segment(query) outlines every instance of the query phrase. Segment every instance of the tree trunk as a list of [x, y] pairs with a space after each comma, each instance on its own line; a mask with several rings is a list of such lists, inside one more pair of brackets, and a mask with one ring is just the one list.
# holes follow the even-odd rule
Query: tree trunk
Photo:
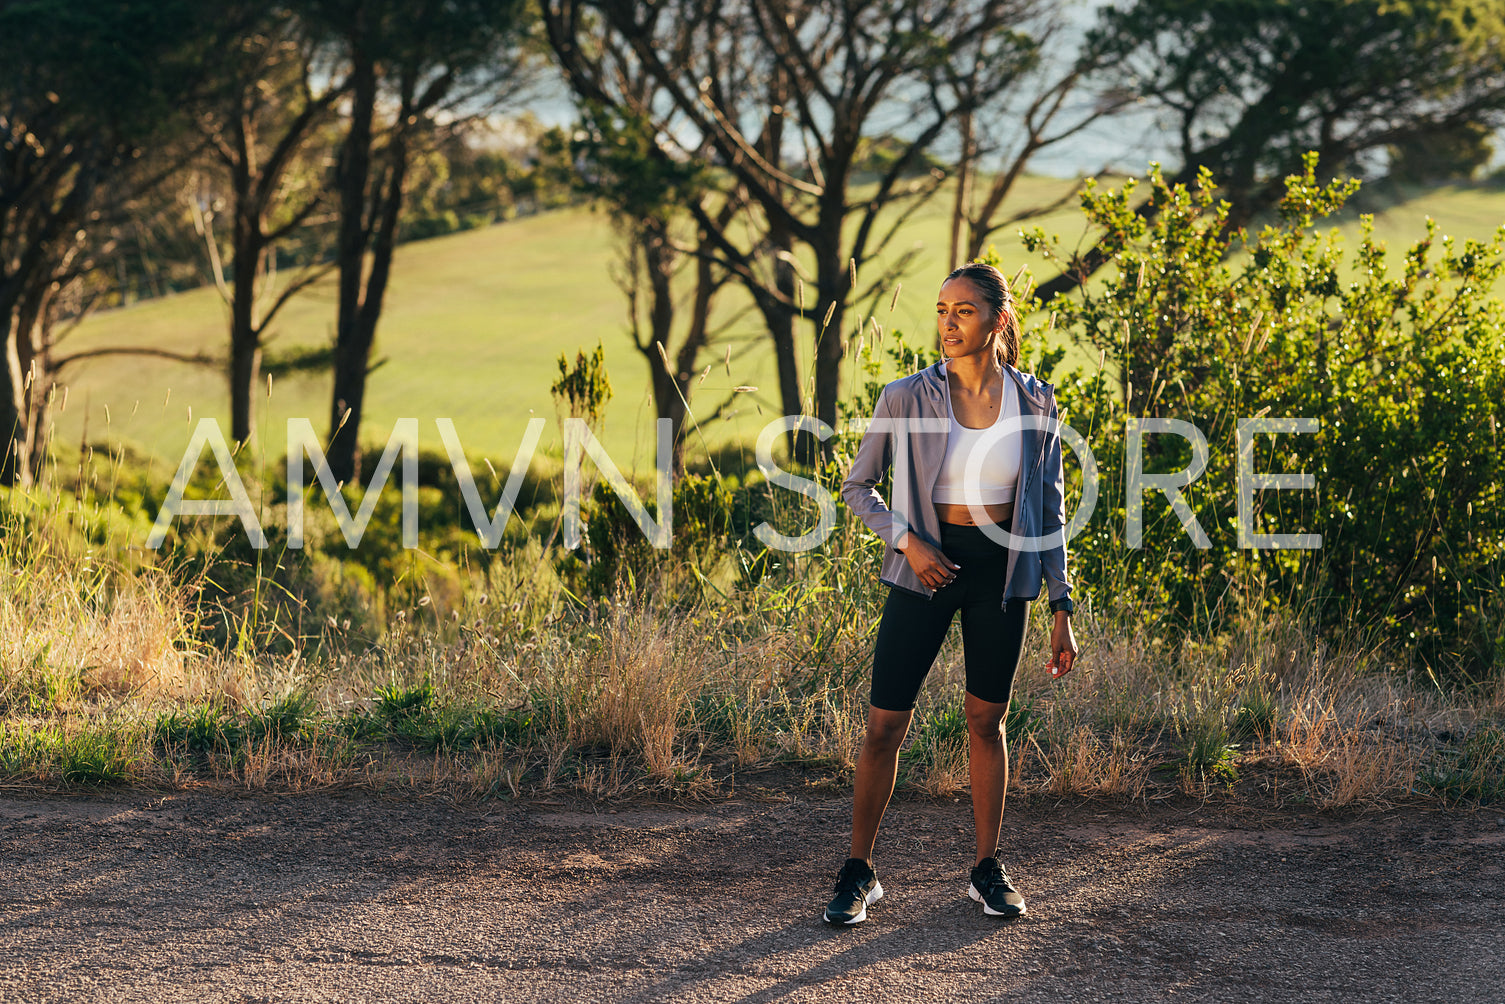
[[[842, 361], [845, 351], [844, 323], [849, 299], [857, 295], [847, 259], [843, 252], [843, 233], [846, 220], [851, 167], [859, 142], [857, 132], [849, 125], [840, 135], [822, 166], [825, 177], [824, 191], [818, 202], [818, 227], [812, 246], [815, 256], [818, 294], [817, 313], [813, 318], [816, 330], [814, 389], [815, 418], [836, 429]], [[819, 452], [826, 461], [834, 456], [834, 438], [823, 443]], [[860, 240], [850, 249], [853, 257], [863, 255]]]
[[337, 352], [333, 376], [334, 416], [327, 461], [335, 479], [341, 483], [354, 483], [360, 474], [360, 457], [356, 438], [352, 427], [357, 424], [362, 413], [365, 387], [365, 377], [369, 364], [369, 348], [348, 344], [343, 351]]
[[[0, 279], [0, 333], [3, 337], [0, 353], [0, 485], [25, 486], [31, 483], [28, 442], [31, 382], [27, 379], [32, 360], [28, 319], [31, 307], [28, 286], [34, 287], [37, 275], [44, 274], [34, 263], [29, 271], [13, 273], [8, 279]], [[45, 274], [50, 278], [50, 268]]]
[[642, 243], [644, 269], [649, 289], [649, 318], [650, 346], [646, 354], [649, 362], [657, 417], [670, 419], [672, 424], [672, 465], [674, 475], [682, 474], [686, 413], [686, 407], [681, 395], [688, 393], [689, 369], [693, 369], [698, 348], [691, 346], [690, 341], [671, 357], [669, 353], [675, 312], [672, 284], [675, 255], [668, 243], [663, 221], [653, 221], [644, 226], [638, 238]]
[[28, 474], [31, 481], [41, 480], [47, 453], [47, 445], [53, 430], [53, 416], [49, 404], [57, 385], [52, 375], [41, 377], [48, 371], [38, 366], [37, 375], [30, 390], [31, 405], [27, 430], [28, 452], [26, 459]]
[[[0, 323], [3, 327], [4, 339], [3, 343], [4, 353], [0, 368], [0, 485], [11, 486], [27, 484], [27, 466], [23, 461], [25, 446], [25, 419], [23, 375], [20, 370], [17, 348], [17, 328], [14, 308], [0, 302]], [[0, 301], [3, 301], [3, 287], [0, 287]]]
[[35, 390], [27, 380], [33, 346], [20, 342], [31, 337], [31, 328], [25, 324], [28, 313], [28, 293], [38, 294], [51, 283], [59, 265], [58, 245], [76, 228], [98, 185], [99, 170], [90, 150], [79, 151], [66, 194], [62, 194], [62, 171], [54, 178], [51, 189], [38, 200], [40, 204], [58, 206], [44, 215], [40, 225], [29, 224], [20, 252], [13, 264], [0, 263], [0, 382], [0, 485], [29, 485], [30, 481], [27, 442], [30, 394]]
[[[416, 83], [411, 75], [404, 78], [402, 99], [396, 115], [396, 126], [387, 147], [385, 186], [379, 184], [371, 194], [373, 230], [362, 229], [359, 245], [371, 244], [370, 273], [365, 272], [365, 254], [351, 241], [352, 254], [340, 259], [341, 311], [336, 352], [344, 382], [337, 386], [334, 411], [336, 432], [331, 435], [330, 464], [338, 480], [359, 482], [363, 475], [359, 433], [370, 356], [383, 305], [395, 250], [409, 158], [408, 127], [412, 105], [412, 90]], [[374, 104], [365, 110], [359, 133], [365, 135], [364, 147], [355, 156], [364, 175], [369, 177], [372, 114], [374, 110], [375, 77], [372, 73], [369, 92]], [[342, 191], [342, 209], [360, 195], [355, 221], [363, 221], [365, 182], [357, 193], [354, 188]], [[342, 215], [342, 253], [345, 247], [345, 219]], [[333, 451], [337, 441], [342, 453], [337, 463]], [[349, 323], [344, 320], [346, 309], [354, 311]], [[353, 125], [352, 136], [359, 135]]]
[[[795, 330], [796, 310], [789, 305], [797, 303], [797, 275], [791, 262], [774, 257], [773, 262], [776, 297], [753, 293], [762, 311], [774, 347], [781, 404], [785, 417], [803, 414]], [[761, 139], [762, 154], [769, 163], [782, 164], [785, 115], [782, 110], [789, 99], [789, 77], [781, 67], [776, 66], [770, 75], [768, 101], [770, 110]], [[786, 437], [790, 457], [800, 464], [814, 464], [817, 454], [818, 440], [808, 431], [791, 430]], [[775, 254], [793, 255], [794, 237], [785, 222], [773, 215], [768, 221], [768, 241]]]
[[[847, 267], [840, 259], [839, 230], [828, 246], [817, 249], [817, 271], [819, 295], [818, 312], [813, 318], [816, 328], [815, 363], [815, 417], [832, 428], [836, 428], [841, 364], [844, 353], [842, 327], [844, 322], [849, 284]], [[821, 451], [828, 459], [832, 446], [828, 439]], [[829, 321], [824, 320], [830, 310]]]
[[[384, 304], [385, 291], [388, 286], [395, 249], [408, 165], [408, 134], [400, 127], [388, 145], [388, 159], [385, 190], [375, 192], [377, 225], [372, 243], [371, 267], [364, 286], [357, 329], [363, 351], [369, 356]], [[407, 119], [407, 105], [399, 111], [399, 123]], [[366, 371], [362, 369], [360, 378], [364, 381]]]
[[[803, 413], [795, 333], [795, 311], [787, 305], [796, 302], [796, 275], [792, 265], [787, 261], [774, 260], [775, 280], [778, 298], [760, 297], [759, 302], [774, 346], [780, 397], [785, 416]], [[786, 438], [790, 456], [800, 463], [811, 464], [816, 458], [818, 440], [808, 432], [791, 431]], [[786, 227], [773, 222], [770, 226], [770, 242], [778, 252], [792, 253], [793, 239]]]
[[[20, 402], [24, 416], [24, 450], [20, 458], [26, 466], [25, 477], [32, 482], [40, 480], [51, 421], [47, 398], [55, 382], [49, 359], [51, 313], [55, 292], [51, 275], [32, 282], [24, 293], [17, 312], [16, 337], [17, 359], [23, 393]], [[65, 255], [66, 260], [71, 262], [72, 255]]]
[[360, 464], [359, 429], [370, 346], [362, 336], [360, 309], [368, 232], [366, 224], [366, 194], [370, 171], [372, 131], [377, 84], [374, 64], [357, 37], [352, 47], [352, 104], [350, 130], [342, 146], [336, 174], [340, 197], [340, 220], [337, 253], [339, 274], [336, 340], [334, 355], [334, 387], [327, 461], [337, 481], [351, 483], [358, 479]]
[[228, 375], [231, 404], [231, 440], [236, 444], [248, 442], [252, 431], [254, 385], [259, 371], [259, 335], [254, 314], [261, 257], [265, 249], [262, 206], [255, 185], [257, 128], [249, 113], [243, 107], [234, 122], [236, 147], [240, 153], [240, 159], [229, 165], [234, 211], [231, 239], [233, 258], [233, 275], [231, 281], [229, 370]]
[[245, 240], [238, 244], [236, 251], [231, 316], [231, 339], [229, 367], [232, 437], [234, 444], [249, 441], [253, 424], [255, 386], [258, 380], [261, 351], [253, 314], [260, 249], [253, 249], [255, 241]]
[[686, 410], [678, 394], [685, 389], [688, 382], [680, 379], [679, 375], [668, 372], [663, 359], [654, 351], [646, 355], [649, 361], [657, 418], [670, 418], [672, 430], [672, 461], [673, 473], [677, 476], [683, 472], [683, 459]]
[[261, 349], [253, 333], [250, 337], [243, 337], [238, 330], [232, 341], [229, 369], [232, 419], [232, 441], [237, 444], [249, 441], [253, 421], [255, 388], [259, 380], [259, 370], [261, 359]]

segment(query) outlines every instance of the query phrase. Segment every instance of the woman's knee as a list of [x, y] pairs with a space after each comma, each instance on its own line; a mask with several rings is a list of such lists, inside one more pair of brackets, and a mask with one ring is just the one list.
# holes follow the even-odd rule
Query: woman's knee
[[869, 713], [865, 743], [875, 749], [887, 750], [896, 749], [902, 744], [912, 717], [913, 711], [894, 711], [872, 707]]
[[995, 704], [977, 699], [968, 694], [964, 709], [969, 733], [974, 739], [995, 740], [1002, 736], [1002, 725], [1007, 709], [1007, 704]]

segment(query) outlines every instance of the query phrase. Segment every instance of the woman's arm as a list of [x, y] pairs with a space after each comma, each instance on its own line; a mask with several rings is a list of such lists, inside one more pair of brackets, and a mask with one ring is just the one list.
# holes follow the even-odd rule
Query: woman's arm
[[[887, 475], [893, 456], [893, 434], [890, 429], [869, 427], [860, 442], [850, 470], [842, 485], [842, 496], [849, 509], [858, 515], [869, 528], [889, 545], [899, 549], [905, 532], [875, 486]], [[886, 388], [875, 404], [873, 419], [891, 418]]]
[[[1075, 640], [1070, 621], [1073, 604], [1067, 568], [1066, 546], [1063, 532], [1060, 544], [1041, 553], [1041, 562], [1053, 617], [1050, 642], [1051, 658], [1047, 665], [1051, 668], [1053, 677], [1059, 678], [1071, 670], [1079, 650]], [[1045, 464], [1042, 481], [1044, 510], [1041, 528], [1042, 534], [1048, 535], [1064, 529], [1064, 475], [1060, 435], [1057, 431], [1051, 434], [1046, 446]], [[1052, 389], [1049, 417], [1059, 422], [1058, 408]]]
[[[918, 535], [909, 534], [906, 520], [891, 510], [875, 487], [887, 474], [895, 452], [893, 430], [881, 427], [867, 430], [860, 443], [850, 471], [842, 486], [842, 495], [849, 508], [859, 516], [869, 528], [904, 557], [920, 582], [929, 589], [940, 589], [954, 580], [959, 566], [952, 562], [937, 548]], [[885, 390], [875, 405], [874, 420], [893, 417]]]
[[[1060, 434], [1056, 431], [1048, 433], [1042, 481], [1043, 499], [1043, 512], [1040, 533], [1047, 536], [1064, 528], [1064, 477]], [[1074, 607], [1067, 567], [1066, 546], [1063, 533], [1062, 543], [1041, 552], [1042, 569], [1052, 612], [1064, 611], [1069, 614]], [[1059, 422], [1057, 402], [1052, 388], [1049, 415], [1052, 421]]]

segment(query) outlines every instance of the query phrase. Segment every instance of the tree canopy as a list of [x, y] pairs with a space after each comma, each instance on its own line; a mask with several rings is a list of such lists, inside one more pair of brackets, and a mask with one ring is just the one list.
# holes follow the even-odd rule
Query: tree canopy
[[[1302, 169], [1303, 154], [1316, 151], [1319, 174], [1377, 177], [1387, 173], [1390, 151], [1453, 141], [1472, 130], [1505, 127], [1505, 6], [1480, 0], [1422, 0], [1403, 4], [1386, 0], [1136, 0], [1131, 5], [1103, 8], [1091, 43], [1110, 55], [1100, 81], [1140, 96], [1161, 113], [1162, 126], [1175, 142], [1179, 163], [1170, 181], [1191, 184], [1203, 168], [1210, 169], [1230, 207], [1229, 224], [1238, 226], [1280, 202], [1285, 177]], [[1076, 260], [1064, 275], [1040, 287], [1045, 299], [1070, 289], [1105, 261], [1097, 248]]]

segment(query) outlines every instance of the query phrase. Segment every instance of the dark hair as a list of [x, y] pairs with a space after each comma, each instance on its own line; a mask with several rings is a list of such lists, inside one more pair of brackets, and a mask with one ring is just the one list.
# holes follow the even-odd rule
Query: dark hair
[[957, 268], [948, 275], [947, 280], [962, 278], [971, 282], [980, 292], [993, 312], [993, 324], [1003, 323], [995, 342], [995, 352], [1000, 362], [1010, 366], [1017, 366], [1020, 354], [1021, 334], [1013, 297], [1008, 280], [995, 266], [981, 262], [973, 262]]

